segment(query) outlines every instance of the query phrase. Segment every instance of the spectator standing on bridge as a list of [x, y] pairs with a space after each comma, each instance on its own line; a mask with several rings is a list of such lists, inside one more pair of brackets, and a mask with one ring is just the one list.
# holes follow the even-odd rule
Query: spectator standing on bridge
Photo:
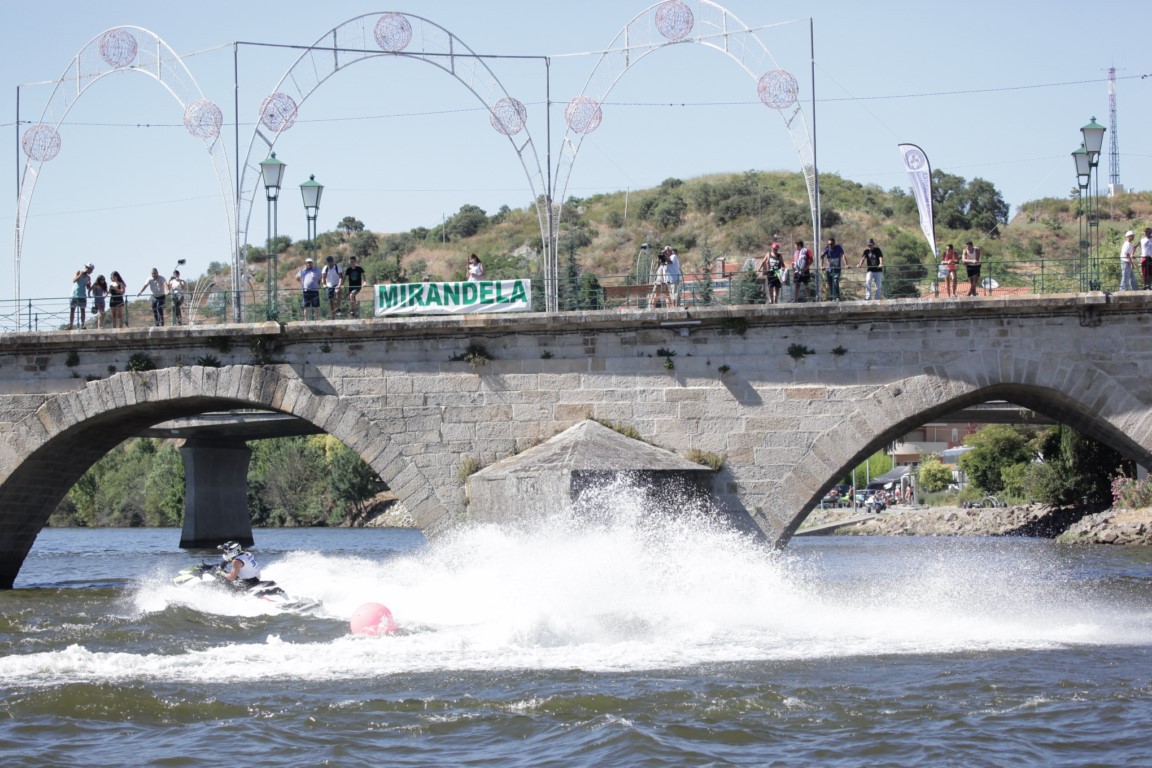
[[1136, 290], [1136, 286], [1134, 272], [1134, 265], [1136, 246], [1134, 242], [1135, 233], [1130, 230], [1125, 233], [1125, 239], [1121, 247], [1120, 255], [1121, 267], [1121, 275], [1120, 284], [1118, 290], [1122, 291], [1127, 290]]
[[478, 282], [484, 280], [485, 272], [483, 264], [479, 257], [473, 252], [468, 258], [466, 280], [472, 282]]
[[113, 328], [126, 327], [125, 308], [125, 298], [127, 287], [119, 272], [115, 270], [111, 272], [108, 288], [110, 313]]
[[168, 287], [166, 281], [161, 277], [157, 268], [152, 268], [150, 278], [137, 294], [142, 295], [145, 290], [149, 290], [151, 294], [151, 305], [155, 326], [164, 326], [164, 318], [165, 304]]
[[979, 248], [973, 246], [972, 241], [968, 241], [961, 257], [961, 261], [965, 265], [969, 282], [969, 289], [966, 296], [978, 296], [978, 286], [981, 270], [981, 252]]
[[767, 300], [769, 304], [779, 303], [783, 280], [785, 267], [782, 255], [779, 251], [779, 242], [773, 242], [769, 251], [761, 261], [759, 269], [766, 276]]
[[957, 265], [959, 260], [952, 244], [948, 244], [946, 249], [941, 256], [941, 264], [943, 268], [947, 296], [951, 298], [957, 298]]
[[679, 257], [675, 249], [669, 245], [664, 248], [667, 258], [667, 267], [666, 271], [668, 283], [670, 287], [671, 306], [678, 307], [680, 299], [680, 288], [682, 275]]
[[87, 301], [91, 286], [91, 275], [94, 270], [94, 266], [91, 262], [78, 269], [72, 280], [73, 286], [70, 302], [70, 311], [69, 330], [74, 329], [77, 311], [79, 309], [80, 329], [84, 329]]
[[108, 292], [108, 285], [104, 275], [98, 275], [91, 288], [91, 295], [93, 300], [92, 313], [95, 320], [97, 328], [102, 328], [105, 311], [105, 303]]
[[1152, 227], [1145, 227], [1144, 234], [1140, 241], [1141, 251], [1141, 266], [1144, 290], [1149, 290], [1152, 286]]
[[169, 292], [172, 298], [172, 311], [173, 325], [180, 325], [183, 323], [182, 312], [182, 306], [184, 298], [184, 293], [186, 289], [186, 281], [182, 279], [179, 270], [174, 270], [172, 275], [167, 284]]
[[826, 273], [830, 300], [841, 301], [840, 286], [844, 253], [843, 247], [837, 243], [834, 237], [830, 237], [822, 254], [823, 260], [823, 267]]
[[301, 285], [304, 315], [306, 320], [316, 320], [320, 304], [319, 294], [321, 281], [320, 271], [315, 266], [312, 258], [306, 258], [304, 266], [297, 274], [297, 278]]
[[812, 272], [812, 259], [810, 251], [804, 245], [804, 240], [796, 240], [792, 259], [794, 290], [794, 302], [809, 301], [814, 299], [811, 286]]
[[322, 277], [326, 288], [329, 307], [329, 319], [336, 319], [340, 301], [340, 289], [343, 284], [343, 272], [335, 260], [333, 256], [329, 255], [326, 260], [326, 264], [322, 271]]
[[867, 245], [857, 266], [866, 268], [865, 291], [865, 300], [878, 300], [882, 298], [883, 267], [883, 254], [881, 249], [875, 245], [874, 239], [868, 238]]
[[668, 257], [666, 252], [662, 251], [657, 255], [658, 263], [653, 280], [653, 285], [649, 302], [649, 308], [667, 307], [670, 297], [668, 274]]
[[357, 257], [351, 256], [349, 260], [351, 265], [345, 270], [345, 275], [347, 282], [351, 316], [354, 318], [359, 318], [358, 305], [358, 297], [363, 285], [364, 269], [358, 265]]

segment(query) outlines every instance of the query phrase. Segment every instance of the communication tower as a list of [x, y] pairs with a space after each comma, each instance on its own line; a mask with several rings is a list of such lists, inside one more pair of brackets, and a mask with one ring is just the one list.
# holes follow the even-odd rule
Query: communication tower
[[1125, 192], [1124, 188], [1119, 179], [1119, 160], [1116, 101], [1116, 67], [1108, 68], [1109, 116], [1110, 154], [1110, 172], [1108, 188], [1109, 198]]

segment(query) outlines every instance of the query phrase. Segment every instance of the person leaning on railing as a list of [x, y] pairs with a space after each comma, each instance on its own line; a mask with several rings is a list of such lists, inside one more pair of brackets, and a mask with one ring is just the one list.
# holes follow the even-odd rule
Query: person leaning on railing
[[973, 246], [972, 241], [967, 241], [966, 246], [962, 254], [961, 261], [965, 265], [969, 282], [969, 292], [965, 295], [972, 296], [977, 296], [978, 292], [977, 287], [979, 282], [981, 269], [981, 252], [979, 248]]

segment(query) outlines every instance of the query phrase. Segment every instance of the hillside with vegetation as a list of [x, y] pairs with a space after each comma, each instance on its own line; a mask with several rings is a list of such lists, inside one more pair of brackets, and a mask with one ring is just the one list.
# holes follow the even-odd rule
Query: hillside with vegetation
[[[586, 308], [574, 297], [586, 295], [589, 284], [613, 285], [648, 281], [637, 267], [641, 244], [676, 246], [685, 273], [727, 274], [762, 256], [774, 240], [789, 254], [793, 240], [812, 238], [808, 199], [803, 177], [797, 173], [748, 171], [683, 180], [670, 178], [651, 190], [600, 194], [566, 201], [559, 227], [562, 288], [569, 296], [565, 308]], [[937, 170], [933, 175], [938, 248], [971, 240], [982, 248], [986, 271], [1002, 286], [1028, 292], [1079, 291], [1080, 206], [1073, 188], [1069, 199], [1046, 199], [1024, 203], [1010, 222], [1009, 205], [991, 183], [981, 178], [967, 179]], [[492, 278], [536, 277], [542, 238], [535, 208], [511, 209], [506, 206], [491, 214], [473, 205], [466, 205], [442, 223], [398, 233], [377, 232], [365, 221], [348, 214], [335, 229], [318, 235], [316, 246], [321, 259], [331, 254], [343, 265], [355, 254], [366, 269], [369, 283], [463, 280], [467, 254], [478, 253]], [[904, 188], [885, 189], [827, 174], [820, 177], [822, 233], [843, 243], [853, 267], [868, 238], [874, 238], [884, 250], [888, 274], [885, 296], [893, 298], [929, 294], [935, 273], [935, 260], [920, 229], [915, 200]], [[1102, 286], [1113, 291], [1119, 283], [1118, 251], [1125, 229], [1141, 230], [1152, 218], [1152, 198], [1146, 192], [1101, 199], [1099, 252]], [[276, 243], [281, 290], [292, 290], [308, 244], [280, 237]], [[246, 251], [254, 282], [261, 286], [268, 261], [266, 248], [250, 246]]]

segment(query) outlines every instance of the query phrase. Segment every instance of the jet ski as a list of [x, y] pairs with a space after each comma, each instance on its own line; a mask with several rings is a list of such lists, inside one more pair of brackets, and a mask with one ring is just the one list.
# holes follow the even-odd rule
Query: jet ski
[[305, 614], [313, 612], [322, 606], [320, 601], [310, 598], [295, 598], [289, 595], [273, 581], [263, 580], [254, 583], [240, 582], [231, 582], [226, 579], [221, 565], [202, 563], [181, 570], [173, 579], [173, 583], [179, 586], [195, 587], [203, 585], [266, 602], [280, 611], [285, 612]]

